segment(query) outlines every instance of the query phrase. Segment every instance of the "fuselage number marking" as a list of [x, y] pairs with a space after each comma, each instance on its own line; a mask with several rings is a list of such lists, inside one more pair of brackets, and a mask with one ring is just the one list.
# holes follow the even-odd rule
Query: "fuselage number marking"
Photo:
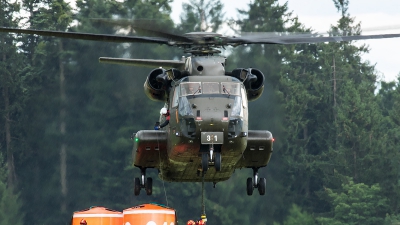
[[207, 137], [207, 141], [210, 141], [208, 142], [213, 141], [217, 142], [218, 141], [217, 136], [218, 135], [207, 135], [206, 139]]

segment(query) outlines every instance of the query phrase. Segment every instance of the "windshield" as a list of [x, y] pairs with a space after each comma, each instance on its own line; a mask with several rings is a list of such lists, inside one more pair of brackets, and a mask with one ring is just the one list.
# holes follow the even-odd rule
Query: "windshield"
[[239, 83], [225, 82], [221, 82], [221, 93], [225, 94], [232, 95], [240, 96], [240, 85]]
[[185, 82], [180, 84], [181, 88], [181, 96], [193, 95], [197, 95], [201, 94], [201, 83], [199, 82]]
[[181, 93], [180, 96], [200, 95], [203, 94], [221, 94], [233, 96], [240, 96], [241, 91], [240, 93], [241, 88], [240, 83], [228, 82], [224, 82], [218, 83], [220, 82], [184, 82], [180, 84], [181, 89]]
[[184, 116], [193, 116], [193, 110], [189, 99], [200, 97], [216, 97], [217, 94], [222, 98], [227, 98], [233, 100], [231, 116], [237, 117], [242, 115], [243, 99], [242, 101], [241, 93], [244, 94], [245, 92], [241, 83], [235, 82], [183, 82], [180, 84], [180, 88], [176, 88], [174, 93], [172, 106], [174, 107], [178, 106], [179, 115]]
[[206, 94], [219, 94], [220, 92], [219, 93], [220, 88], [219, 87], [219, 83], [217, 82], [203, 82], [202, 85], [203, 89], [203, 93]]

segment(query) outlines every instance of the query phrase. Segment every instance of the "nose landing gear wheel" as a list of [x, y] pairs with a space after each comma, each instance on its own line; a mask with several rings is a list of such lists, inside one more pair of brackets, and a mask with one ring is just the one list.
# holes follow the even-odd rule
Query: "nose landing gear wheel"
[[221, 153], [217, 152], [216, 154], [215, 152], [214, 165], [217, 172], [221, 171]]
[[208, 154], [206, 153], [202, 153], [202, 167], [203, 175], [208, 169], [209, 165]]
[[252, 178], [248, 177], [250, 178], [247, 178], [247, 195], [251, 196], [253, 192], [254, 188]]

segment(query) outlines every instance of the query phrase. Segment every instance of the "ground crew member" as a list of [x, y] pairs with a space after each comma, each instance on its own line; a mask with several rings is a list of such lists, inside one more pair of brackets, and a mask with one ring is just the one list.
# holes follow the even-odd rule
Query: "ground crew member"
[[195, 224], [198, 225], [205, 225], [206, 224], [204, 220], [202, 219], [201, 219]]
[[189, 220], [187, 223], [187, 225], [196, 225], [196, 224], [193, 220]]

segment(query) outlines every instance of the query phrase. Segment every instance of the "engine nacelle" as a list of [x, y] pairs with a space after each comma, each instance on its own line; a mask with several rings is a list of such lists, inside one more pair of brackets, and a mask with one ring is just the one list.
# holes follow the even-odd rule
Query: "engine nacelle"
[[168, 97], [168, 82], [166, 70], [161, 68], [157, 68], [157, 69], [152, 70], [148, 76], [144, 84], [144, 91], [147, 96], [152, 100], [157, 101], [166, 101]]
[[150, 72], [144, 84], [144, 89], [145, 93], [151, 100], [158, 101], [167, 101], [169, 94], [169, 89], [171, 85], [171, 81], [174, 80], [181, 79], [181, 78], [186, 75], [184, 74], [179, 70], [174, 68], [167, 70], [166, 70], [162, 68], [156, 68]]
[[252, 68], [245, 69], [243, 68], [237, 68], [239, 69], [234, 69], [232, 72], [232, 76], [237, 78], [242, 81], [246, 89], [248, 101], [253, 101], [259, 98], [261, 95], [263, 91], [264, 87], [264, 82], [265, 78], [263, 74], [260, 70]]

